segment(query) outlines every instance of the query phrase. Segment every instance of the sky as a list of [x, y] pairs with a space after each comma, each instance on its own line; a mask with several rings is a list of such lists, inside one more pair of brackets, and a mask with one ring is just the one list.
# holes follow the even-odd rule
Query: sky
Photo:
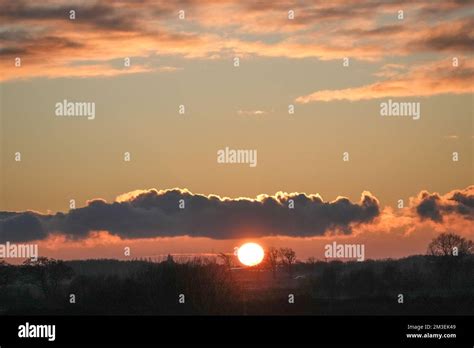
[[[474, 6], [468, 1], [246, 1], [226, 0], [128, 1], [0, 1], [0, 113], [1, 119], [0, 242], [37, 242], [42, 253], [56, 258], [123, 257], [123, 247], [131, 245], [133, 258], [173, 253], [195, 254], [231, 251], [248, 239], [268, 246], [291, 246], [300, 258], [322, 258], [324, 245], [333, 241], [364, 244], [368, 258], [401, 257], [425, 252], [429, 241], [441, 232], [452, 232], [474, 239], [473, 94]], [[216, 153], [224, 148], [254, 150], [257, 154], [257, 165], [218, 163]], [[57, 116], [56, 104], [65, 101], [95, 103], [95, 118]], [[381, 116], [381, 104], [388, 101], [420, 104], [420, 118]]]

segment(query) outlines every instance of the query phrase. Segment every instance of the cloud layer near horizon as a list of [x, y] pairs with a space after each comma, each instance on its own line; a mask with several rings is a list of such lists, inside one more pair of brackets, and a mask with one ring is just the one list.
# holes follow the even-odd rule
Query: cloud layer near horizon
[[[330, 233], [351, 234], [354, 227], [361, 229], [375, 223], [381, 214], [381, 208], [377, 199], [368, 192], [363, 192], [360, 202], [354, 203], [346, 198], [340, 197], [333, 201], [325, 201], [318, 195], [309, 195], [302, 193], [284, 193], [280, 192], [273, 196], [259, 195], [256, 199], [242, 198], [233, 199], [210, 195], [193, 194], [187, 190], [177, 189], [159, 191], [152, 189], [134, 191], [118, 196], [115, 202], [108, 203], [100, 199], [89, 201], [85, 207], [74, 209], [66, 213], [47, 215], [34, 212], [0, 212], [0, 241], [20, 242], [45, 239], [52, 234], [58, 234], [73, 239], [87, 238], [92, 232], [104, 231], [125, 239], [186, 236], [219, 239], [254, 238], [274, 236], [305, 237], [321, 236]], [[407, 216], [413, 214], [420, 220], [429, 220], [442, 225], [444, 216], [455, 216], [468, 221], [474, 220], [474, 186], [470, 186], [465, 189], [452, 191], [444, 195], [424, 191], [411, 200], [410, 207], [401, 211]], [[294, 209], [289, 208], [291, 199], [294, 203]], [[179, 208], [184, 203], [184, 209]]]

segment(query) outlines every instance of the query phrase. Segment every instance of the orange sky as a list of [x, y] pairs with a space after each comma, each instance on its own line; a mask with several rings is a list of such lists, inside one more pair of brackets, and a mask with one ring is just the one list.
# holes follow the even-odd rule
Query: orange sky
[[[1, 138], [0, 205], [0, 243], [8, 239], [39, 240], [41, 254], [60, 258], [121, 257], [124, 246], [132, 246], [132, 258], [162, 254], [230, 252], [249, 237], [266, 246], [293, 246], [301, 260], [311, 256], [322, 258], [323, 245], [334, 240], [365, 244], [368, 258], [398, 257], [425, 252], [427, 244], [438, 233], [450, 231], [472, 238], [474, 216], [472, 202], [474, 134], [472, 82], [474, 78], [473, 51], [473, 3], [450, 0], [439, 2], [308, 1], [280, 0], [265, 2], [227, 0], [185, 1], [103, 1], [96, 3], [56, 0], [14, 2], [0, 0], [0, 132]], [[95, 103], [95, 119], [56, 117], [55, 104], [64, 100]], [[257, 166], [218, 164], [215, 153], [226, 147], [257, 151]], [[380, 105], [388, 100], [420, 103], [421, 118], [381, 117]], [[183, 192], [200, 208], [180, 220], [174, 209]], [[283, 207], [300, 193], [295, 231]], [[179, 188], [169, 199], [158, 192]], [[138, 193], [149, 193], [144, 200], [135, 200]], [[131, 153], [131, 161], [124, 161], [124, 153]], [[185, 105], [185, 115], [178, 112]]]

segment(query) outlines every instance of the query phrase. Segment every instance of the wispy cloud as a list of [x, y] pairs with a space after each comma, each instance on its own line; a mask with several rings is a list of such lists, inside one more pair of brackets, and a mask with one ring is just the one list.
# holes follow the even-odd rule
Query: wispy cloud
[[262, 110], [241, 110], [241, 109], [237, 111], [238, 116], [239, 115], [246, 116], [261, 116], [266, 114], [269, 112]]
[[387, 97], [422, 97], [443, 94], [463, 94], [472, 93], [472, 82], [474, 78], [474, 62], [467, 60], [462, 60], [461, 66], [453, 67], [450, 60], [444, 60], [411, 67], [408, 72], [387, 74], [386, 70], [382, 70], [383, 75], [388, 76], [387, 79], [360, 87], [332, 90], [322, 90], [296, 98], [296, 102], [304, 104], [312, 102], [324, 101], [343, 100], [353, 101], [382, 98]]
[[[348, 58], [373, 61], [395, 56], [407, 56], [422, 52], [464, 54], [471, 54], [473, 45], [472, 18], [466, 16], [474, 5], [467, 1], [446, 0], [442, 3], [427, 1], [400, 1], [395, 3], [368, 0], [360, 1], [311, 1], [281, 0], [265, 2], [226, 0], [133, 1], [124, 0], [95, 3], [46, 0], [41, 2], [0, 0], [0, 19], [2, 23], [0, 30], [1, 80], [31, 77], [94, 76], [120, 74], [124, 72], [97, 65], [97, 70], [106, 69], [104, 73], [77, 69], [70, 64], [75, 60], [112, 60], [127, 57], [175, 56], [191, 59], [227, 59], [233, 56], [283, 57], [289, 59], [312, 58], [327, 60]], [[21, 57], [23, 62], [21, 69], [13, 67], [15, 57]], [[397, 19], [397, 12], [401, 8], [407, 17], [401, 21]], [[186, 11], [186, 20], [178, 20], [179, 10]], [[76, 10], [76, 20], [69, 20], [69, 10]], [[288, 11], [294, 11], [295, 19], [288, 19]], [[143, 72], [143, 67], [128, 72]]]

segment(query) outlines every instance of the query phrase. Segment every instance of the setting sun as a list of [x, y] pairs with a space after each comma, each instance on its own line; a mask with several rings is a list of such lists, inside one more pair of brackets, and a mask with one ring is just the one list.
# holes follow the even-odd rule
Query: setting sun
[[237, 249], [237, 255], [238, 258], [241, 263], [247, 266], [254, 266], [262, 262], [264, 256], [264, 252], [263, 248], [259, 245], [255, 243], [246, 243]]

